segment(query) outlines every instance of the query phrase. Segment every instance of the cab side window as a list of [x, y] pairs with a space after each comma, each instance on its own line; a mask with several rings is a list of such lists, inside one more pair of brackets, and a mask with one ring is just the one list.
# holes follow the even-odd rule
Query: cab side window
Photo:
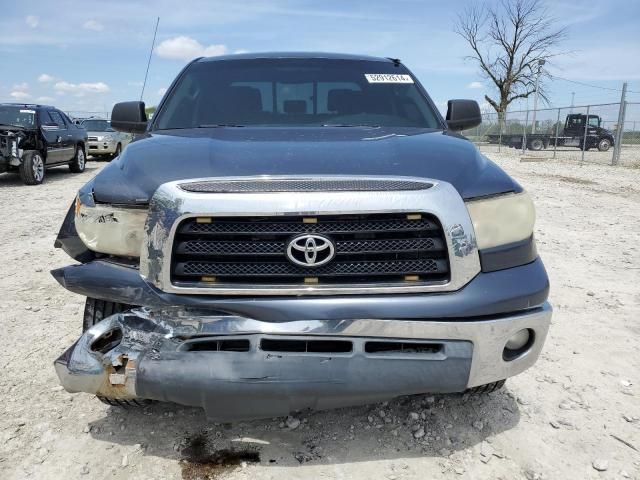
[[64, 120], [62, 116], [59, 112], [55, 111], [48, 111], [49, 114], [53, 123], [55, 123], [59, 129], [65, 129], [66, 127]]

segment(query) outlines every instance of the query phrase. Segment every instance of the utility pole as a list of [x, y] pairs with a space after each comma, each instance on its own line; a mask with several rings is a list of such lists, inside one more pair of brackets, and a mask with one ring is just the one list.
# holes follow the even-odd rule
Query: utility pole
[[570, 104], [571, 108], [570, 113], [573, 113], [574, 101], [575, 96], [575, 92], [571, 92], [572, 97], [571, 102], [571, 106]]
[[624, 125], [625, 116], [626, 110], [626, 98], [627, 82], [624, 82], [622, 90], [620, 103], [618, 121], [616, 131], [615, 141], [613, 154], [612, 159], [612, 165], [618, 165], [619, 161], [621, 148], [622, 144]]
[[532, 120], [532, 133], [535, 133], [536, 129], [536, 114], [538, 101], [539, 79], [542, 70], [542, 66], [546, 63], [544, 59], [540, 59], [537, 63], [537, 68], [538, 68], [536, 76], [535, 85], [534, 102], [534, 106]]

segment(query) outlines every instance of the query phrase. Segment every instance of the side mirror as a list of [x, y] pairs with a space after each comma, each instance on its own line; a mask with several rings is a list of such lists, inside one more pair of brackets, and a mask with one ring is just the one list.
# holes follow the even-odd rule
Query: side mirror
[[111, 116], [111, 127], [118, 131], [134, 133], [145, 133], [147, 126], [147, 119], [145, 111], [145, 106], [144, 102], [138, 101], [132, 101], [128, 102], [122, 102], [114, 105]]
[[446, 118], [449, 129], [456, 131], [472, 128], [478, 125], [482, 122], [482, 119], [479, 106], [477, 102], [473, 100], [466, 100], [456, 99], [454, 100], [449, 100]]

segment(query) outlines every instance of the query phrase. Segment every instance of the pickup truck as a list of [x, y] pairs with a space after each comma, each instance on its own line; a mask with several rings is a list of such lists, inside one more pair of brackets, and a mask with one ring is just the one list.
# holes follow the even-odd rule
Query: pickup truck
[[550, 133], [491, 134], [487, 136], [489, 143], [495, 144], [500, 143], [510, 147], [521, 148], [526, 145], [527, 149], [537, 151], [554, 146], [561, 146], [576, 147], [587, 151], [592, 148], [596, 148], [602, 152], [608, 151], [614, 144], [613, 132], [601, 127], [601, 118], [597, 115], [589, 115], [587, 124], [587, 114], [568, 114], [563, 128], [557, 135]]
[[46, 169], [67, 164], [72, 173], [82, 173], [85, 168], [85, 148], [87, 140], [86, 131], [72, 122], [67, 115], [54, 107], [43, 105], [5, 103], [0, 105], [0, 173], [17, 171], [22, 181], [29, 186], [43, 183]]
[[307, 408], [322, 409], [384, 401], [397, 396], [424, 393], [491, 392], [536, 363], [551, 321], [548, 275], [536, 251], [533, 233], [535, 216], [530, 194], [457, 132], [482, 121], [476, 101], [450, 100], [445, 120], [417, 79], [399, 60], [337, 54], [275, 53], [232, 55], [197, 59], [187, 65], [169, 88], [151, 122], [141, 101], [115, 104], [111, 119], [114, 128], [139, 135], [120, 155], [78, 191], [55, 243], [79, 263], [51, 271], [56, 280], [71, 292], [87, 297], [80, 338], [55, 361], [56, 374], [67, 392], [87, 392], [112, 405], [137, 405], [156, 400], [204, 408], [208, 417], [224, 421], [277, 416]]

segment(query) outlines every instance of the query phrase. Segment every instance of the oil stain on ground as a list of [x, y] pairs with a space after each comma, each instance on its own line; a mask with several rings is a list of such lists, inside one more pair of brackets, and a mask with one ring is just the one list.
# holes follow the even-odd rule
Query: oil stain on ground
[[180, 463], [182, 470], [182, 476], [183, 480], [206, 480], [219, 478], [223, 474], [239, 467], [243, 462], [248, 463], [260, 463], [260, 458], [259, 454], [256, 450], [225, 449], [210, 451], [207, 438], [205, 434], [198, 434], [187, 439], [187, 444], [182, 451], [183, 458]]

